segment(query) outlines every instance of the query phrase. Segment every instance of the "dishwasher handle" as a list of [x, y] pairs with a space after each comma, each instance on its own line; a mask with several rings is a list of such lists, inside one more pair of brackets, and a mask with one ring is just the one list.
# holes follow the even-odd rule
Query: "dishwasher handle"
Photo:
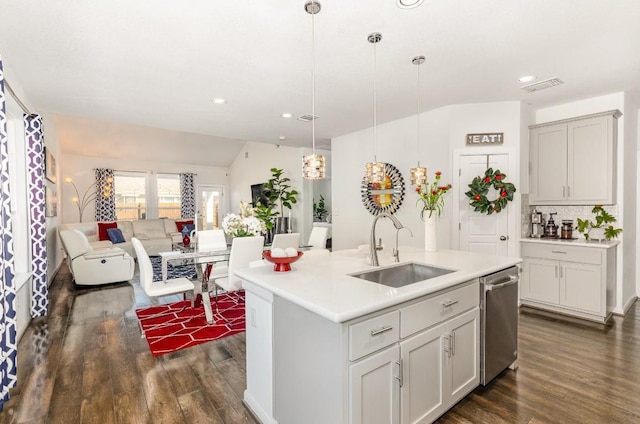
[[516, 283], [520, 280], [518, 276], [510, 276], [510, 277], [509, 281], [503, 283], [497, 284], [491, 284], [485, 285], [485, 291], [490, 291], [502, 288]]

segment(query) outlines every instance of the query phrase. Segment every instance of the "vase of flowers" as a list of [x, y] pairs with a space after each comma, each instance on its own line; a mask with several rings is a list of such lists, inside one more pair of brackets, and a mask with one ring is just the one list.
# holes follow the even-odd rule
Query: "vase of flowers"
[[265, 223], [253, 215], [255, 214], [254, 208], [250, 207], [246, 202], [241, 202], [240, 208], [241, 212], [240, 215], [232, 213], [227, 214], [223, 219], [222, 223], [222, 227], [226, 234], [231, 237], [246, 237], [263, 235], [266, 231]]
[[437, 250], [437, 231], [436, 220], [440, 215], [444, 206], [444, 195], [452, 188], [451, 184], [443, 185], [440, 181], [442, 172], [438, 171], [435, 174], [434, 181], [430, 183], [428, 181], [424, 184], [416, 186], [415, 190], [419, 197], [416, 203], [421, 205], [421, 210], [420, 215], [425, 223], [425, 251], [434, 252]]

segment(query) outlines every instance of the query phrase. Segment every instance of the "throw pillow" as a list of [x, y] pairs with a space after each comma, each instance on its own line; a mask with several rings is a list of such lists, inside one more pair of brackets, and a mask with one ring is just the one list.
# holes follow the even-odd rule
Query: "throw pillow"
[[186, 220], [182, 221], [175, 221], [178, 232], [183, 232], [183, 226], [186, 224], [194, 224], [194, 221], [192, 220]]
[[190, 235], [193, 230], [194, 232], [195, 228], [195, 224], [183, 224], [181, 232], [183, 237], [186, 235]]
[[109, 228], [106, 230], [110, 241], [114, 244], [121, 243], [125, 243], [125, 239], [121, 229], [117, 228]]
[[106, 240], [110, 240], [108, 235], [107, 233], [107, 229], [112, 228], [117, 228], [117, 222], [98, 222], [98, 232], [99, 240], [102, 241]]

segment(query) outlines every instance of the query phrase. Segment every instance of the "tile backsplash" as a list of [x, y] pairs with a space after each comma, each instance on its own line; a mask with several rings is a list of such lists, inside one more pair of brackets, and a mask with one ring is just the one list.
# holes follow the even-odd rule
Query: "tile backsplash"
[[[529, 205], [528, 194], [521, 195], [522, 233], [523, 238], [529, 236], [531, 229], [531, 214], [534, 209], [543, 214], [545, 221], [549, 218], [549, 213], [555, 212], [558, 214], [554, 216], [554, 222], [560, 227], [563, 220], [571, 219], [574, 224], [574, 237], [580, 236], [576, 229], [577, 223], [577, 218], [592, 218], [594, 214], [590, 211], [593, 209], [593, 205], [585, 206], [533, 206]], [[616, 204], [611, 206], [603, 206], [605, 210], [617, 218], [618, 216], [618, 209]]]

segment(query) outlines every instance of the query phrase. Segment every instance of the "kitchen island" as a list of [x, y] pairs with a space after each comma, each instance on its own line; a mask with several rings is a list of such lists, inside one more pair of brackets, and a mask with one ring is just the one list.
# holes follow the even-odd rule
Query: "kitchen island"
[[[263, 423], [285, 423], [410, 422], [430, 422], [439, 416], [479, 384], [479, 277], [499, 271], [521, 262], [518, 258], [499, 257], [456, 251], [425, 252], [417, 249], [400, 248], [402, 262], [412, 262], [448, 269], [450, 273], [401, 287], [392, 287], [349, 276], [375, 268], [366, 264], [365, 256], [355, 251], [341, 251], [322, 258], [304, 258], [295, 264], [291, 272], [274, 272], [271, 266], [246, 269], [237, 272], [246, 291], [247, 349], [247, 388], [244, 401]], [[382, 267], [394, 264], [382, 263]]]

